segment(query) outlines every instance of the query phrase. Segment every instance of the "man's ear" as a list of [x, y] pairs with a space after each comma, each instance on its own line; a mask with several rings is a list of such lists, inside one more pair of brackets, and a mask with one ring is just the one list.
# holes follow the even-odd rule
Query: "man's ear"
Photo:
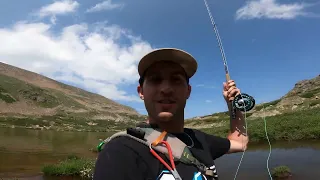
[[187, 99], [189, 99], [189, 96], [190, 98], [192, 88], [191, 85], [188, 85], [188, 90]]
[[139, 85], [138, 84], [137, 91], [138, 93], [140, 98], [143, 100], [144, 99], [143, 94], [143, 88]]

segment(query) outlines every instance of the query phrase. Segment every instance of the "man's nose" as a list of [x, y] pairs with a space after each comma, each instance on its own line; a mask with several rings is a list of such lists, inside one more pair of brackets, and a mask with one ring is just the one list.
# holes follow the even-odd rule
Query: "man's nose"
[[173, 89], [169, 81], [166, 80], [161, 83], [160, 92], [164, 94], [171, 94], [173, 91]]

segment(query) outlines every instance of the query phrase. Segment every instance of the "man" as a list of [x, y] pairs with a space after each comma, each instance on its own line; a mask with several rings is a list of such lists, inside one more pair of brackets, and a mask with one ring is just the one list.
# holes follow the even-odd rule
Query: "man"
[[[179, 162], [175, 162], [176, 168], [181, 178], [186, 180], [197, 179], [218, 179], [218, 175], [214, 164], [214, 160], [228, 153], [242, 152], [247, 148], [248, 139], [244, 127], [244, 119], [241, 112], [237, 111], [235, 119], [231, 119], [230, 124], [230, 132], [227, 138], [224, 138], [206, 134], [198, 130], [184, 128], [184, 110], [187, 100], [190, 96], [191, 92], [191, 87], [189, 80], [197, 70], [197, 61], [188, 53], [178, 49], [165, 48], [153, 51], [142, 58], [139, 63], [138, 68], [140, 78], [137, 90], [141, 98], [144, 102], [148, 115], [148, 122], [151, 127], [156, 127], [174, 135], [187, 145], [195, 157], [215, 173], [212, 178], [198, 172], [198, 169], [194, 166]], [[100, 153], [96, 163], [94, 178], [98, 180], [107, 179], [122, 179], [131, 180], [157, 179], [161, 180], [170, 179], [174, 179], [173, 176], [161, 162], [150, 153], [150, 149], [146, 146], [134, 140], [127, 137], [118, 137], [108, 142]], [[230, 111], [232, 106], [231, 102], [240, 92], [233, 80], [223, 84], [223, 94]]]

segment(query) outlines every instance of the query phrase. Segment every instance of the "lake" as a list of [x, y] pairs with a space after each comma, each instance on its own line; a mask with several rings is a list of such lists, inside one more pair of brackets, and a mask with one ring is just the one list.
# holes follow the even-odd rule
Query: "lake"
[[[10, 128], [0, 128], [0, 178], [11, 177], [24, 177], [24, 179], [49, 179], [41, 177], [41, 167], [45, 164], [55, 163], [71, 154], [75, 154], [79, 156], [96, 158], [97, 154], [90, 151], [91, 148], [95, 148], [98, 144], [100, 139], [104, 139], [113, 133], [89, 132], [63, 132]], [[280, 165], [286, 165], [290, 167], [294, 175], [294, 179], [299, 179], [316, 180], [320, 179], [320, 141], [304, 141], [302, 142], [280, 142], [272, 143], [272, 151], [269, 163], [270, 168]], [[269, 147], [266, 140], [265, 143], [250, 145], [243, 158], [237, 177], [238, 180], [244, 180], [253, 179], [266, 180], [270, 179], [267, 170], [267, 159], [269, 151]], [[222, 180], [226, 180], [233, 179], [241, 157], [242, 153], [238, 153], [224, 156], [216, 160], [216, 165], [220, 176]]]

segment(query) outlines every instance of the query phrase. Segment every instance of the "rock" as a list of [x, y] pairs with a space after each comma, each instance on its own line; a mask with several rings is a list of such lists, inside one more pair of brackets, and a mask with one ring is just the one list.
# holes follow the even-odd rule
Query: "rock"
[[286, 95], [284, 96], [286, 97], [298, 95], [312, 90], [315, 88], [313, 87], [319, 87], [320, 85], [320, 76], [318, 76], [312, 79], [306, 80], [304, 80], [300, 81], [296, 83], [293, 89]]
[[274, 116], [278, 114], [282, 114], [277, 110], [271, 110], [267, 111], [262, 109], [262, 110], [259, 111], [252, 114], [250, 117], [262, 117], [266, 116], [266, 117], [270, 116]]
[[295, 104], [292, 108], [293, 111], [295, 109], [299, 106], [296, 105]]
[[303, 103], [304, 101], [304, 99], [300, 97], [296, 96], [294, 97], [288, 97], [284, 99], [281, 100], [278, 105], [279, 107], [283, 106], [281, 107], [286, 106], [291, 106], [293, 104], [299, 105]]
[[87, 124], [90, 126], [94, 126], [98, 124], [99, 123], [88, 122]]

